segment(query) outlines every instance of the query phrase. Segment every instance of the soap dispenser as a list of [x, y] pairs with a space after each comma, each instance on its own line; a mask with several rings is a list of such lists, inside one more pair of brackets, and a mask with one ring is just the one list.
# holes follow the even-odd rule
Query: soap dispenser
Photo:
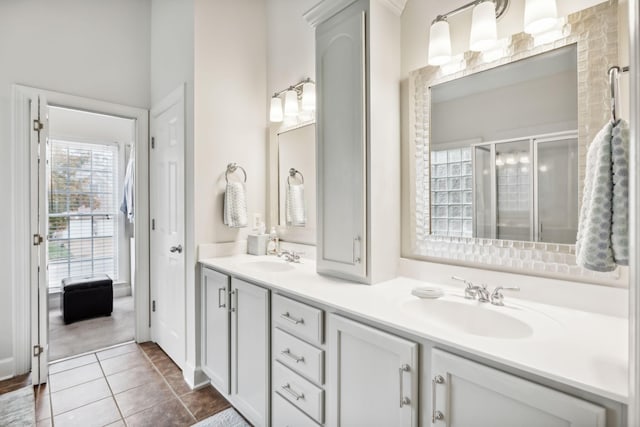
[[267, 254], [271, 254], [274, 255], [278, 253], [279, 247], [279, 240], [275, 227], [272, 227], [269, 234], [269, 240], [267, 246]]

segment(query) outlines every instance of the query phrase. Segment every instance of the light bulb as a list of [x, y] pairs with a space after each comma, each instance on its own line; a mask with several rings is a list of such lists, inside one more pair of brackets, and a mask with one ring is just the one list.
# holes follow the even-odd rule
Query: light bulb
[[449, 62], [451, 58], [451, 45], [449, 24], [445, 19], [435, 21], [431, 26], [430, 31], [428, 61], [429, 65], [437, 66], [445, 64]]
[[514, 155], [512, 154], [510, 154], [506, 159], [506, 164], [511, 165], [515, 165], [517, 162]]
[[528, 155], [525, 153], [524, 153], [520, 156], [519, 161], [520, 163], [525, 164], [529, 164], [530, 162]]
[[297, 93], [294, 89], [290, 89], [285, 92], [284, 115], [290, 117], [297, 116], [298, 112], [298, 102]]
[[303, 83], [302, 90], [303, 90], [302, 95], [302, 111], [315, 111], [316, 105], [316, 95], [315, 84], [311, 82]]
[[270, 111], [270, 122], [282, 122], [283, 118], [282, 102], [280, 98], [276, 96], [271, 98]]
[[525, 0], [524, 23], [524, 31], [529, 34], [537, 34], [545, 32], [552, 29], [557, 24], [557, 6], [555, 0]]
[[501, 156], [497, 156], [495, 162], [496, 166], [502, 166], [504, 165], [504, 161], [503, 161]]
[[490, 49], [496, 44], [497, 38], [497, 34], [495, 4], [493, 1], [485, 1], [474, 6], [472, 14], [472, 21], [470, 37], [470, 49], [473, 51], [484, 51]]

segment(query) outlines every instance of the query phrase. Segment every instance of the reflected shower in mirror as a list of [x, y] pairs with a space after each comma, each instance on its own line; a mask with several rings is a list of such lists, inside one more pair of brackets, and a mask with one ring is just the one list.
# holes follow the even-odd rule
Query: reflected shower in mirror
[[277, 134], [278, 146], [277, 168], [278, 190], [278, 217], [279, 231], [283, 239], [303, 243], [315, 243], [316, 215], [315, 123], [312, 123], [282, 131]]
[[579, 189], [577, 78], [577, 46], [573, 44], [567, 46], [431, 87], [430, 187], [431, 231], [434, 236], [467, 237], [574, 244], [577, 230]]

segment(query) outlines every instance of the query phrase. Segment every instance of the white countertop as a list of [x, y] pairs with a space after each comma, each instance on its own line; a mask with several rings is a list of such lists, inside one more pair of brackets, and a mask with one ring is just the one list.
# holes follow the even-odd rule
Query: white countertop
[[[314, 261], [303, 260], [304, 264], [292, 264], [289, 271], [269, 271], [259, 265], [269, 262], [287, 264], [273, 256], [236, 255], [200, 260], [205, 265], [235, 276], [328, 306], [349, 314], [454, 348], [545, 378], [562, 383], [623, 403], [628, 401], [628, 322], [626, 318], [593, 313], [517, 299], [505, 292], [505, 307], [496, 307], [484, 303], [482, 308], [494, 311], [497, 315], [508, 314], [534, 326], [532, 335], [525, 338], [495, 338], [470, 334], [440, 323], [420, 314], [416, 308], [429, 303], [411, 295], [411, 288], [422, 285], [436, 285], [445, 289], [445, 299], [460, 299], [463, 287], [453, 287], [402, 277], [371, 286], [359, 284], [316, 274]], [[467, 305], [481, 303], [464, 301]]]

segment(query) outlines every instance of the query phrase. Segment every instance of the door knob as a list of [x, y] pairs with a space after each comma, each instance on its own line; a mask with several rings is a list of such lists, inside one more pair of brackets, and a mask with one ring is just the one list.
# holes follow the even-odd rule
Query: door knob
[[171, 253], [182, 253], [182, 249], [183, 250], [181, 245], [177, 245], [179, 246], [173, 246], [169, 249]]

